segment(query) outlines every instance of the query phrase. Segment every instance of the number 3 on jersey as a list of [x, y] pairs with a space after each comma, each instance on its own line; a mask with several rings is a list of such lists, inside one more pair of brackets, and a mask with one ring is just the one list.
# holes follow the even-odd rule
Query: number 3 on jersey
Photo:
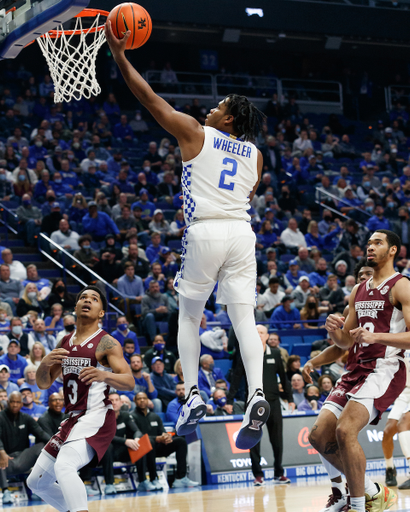
[[68, 387], [71, 387], [71, 392], [68, 396], [69, 399], [72, 405], [76, 404], [78, 397], [78, 383], [74, 380], [69, 380], [67, 384]]
[[[367, 330], [372, 333], [374, 333], [375, 326], [374, 325], [372, 322], [366, 322], [363, 326], [363, 328]], [[370, 345], [367, 343], [363, 343], [359, 346], [366, 347]]]
[[231, 158], [226, 157], [223, 161], [223, 165], [226, 166], [230, 165], [233, 167], [230, 169], [223, 169], [220, 176], [219, 184], [219, 188], [228, 190], [233, 191], [235, 183], [233, 182], [226, 183], [225, 180], [227, 176], [232, 177], [236, 175], [237, 173], [237, 161]]

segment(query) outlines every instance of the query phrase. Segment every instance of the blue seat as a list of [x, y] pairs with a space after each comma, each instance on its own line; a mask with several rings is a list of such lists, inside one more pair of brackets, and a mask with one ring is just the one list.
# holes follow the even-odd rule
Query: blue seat
[[311, 344], [316, 341], [321, 339], [322, 338], [318, 335], [305, 335], [304, 337], [303, 335], [304, 343], [307, 344]]
[[214, 361], [216, 367], [221, 369], [224, 375], [225, 377], [232, 365], [232, 360], [226, 359], [219, 359]]
[[281, 339], [281, 343], [292, 345], [295, 344], [302, 344], [303, 342], [303, 337], [301, 336], [281, 336], [280, 339]]
[[169, 240], [168, 242], [168, 246], [171, 250], [180, 251], [182, 250], [182, 244], [180, 239], [175, 239], [173, 240]]
[[308, 358], [306, 357], [301, 357], [300, 361], [301, 365], [302, 368], [306, 363], [308, 360]]
[[290, 355], [297, 355], [305, 357], [309, 357], [310, 355], [311, 349], [311, 345], [307, 344], [295, 343], [292, 348], [292, 354]]
[[156, 322], [156, 324], [159, 330], [160, 334], [168, 334], [168, 322]]
[[[168, 222], [172, 222], [174, 219], [174, 215], [175, 217], [176, 211], [174, 210], [168, 209], [164, 209], [163, 212], [165, 218]], [[169, 205], [168, 206], [169, 208]]]
[[165, 413], [163, 412], [159, 412], [157, 413], [156, 413], [164, 423], [165, 420]]
[[280, 261], [286, 263], [287, 263], [291, 260], [295, 258], [297, 256], [290, 254], [282, 254], [280, 257]]
[[289, 344], [282, 344], [281, 342], [280, 347], [284, 349], [285, 349], [289, 354], [291, 350], [293, 345]]

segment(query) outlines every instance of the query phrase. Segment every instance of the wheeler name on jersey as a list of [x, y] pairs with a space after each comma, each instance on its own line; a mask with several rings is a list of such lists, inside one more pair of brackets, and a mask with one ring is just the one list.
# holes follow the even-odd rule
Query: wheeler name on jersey
[[244, 144], [237, 141], [230, 140], [217, 137], [214, 137], [213, 148], [226, 152], [239, 155], [247, 158], [251, 158], [252, 146]]

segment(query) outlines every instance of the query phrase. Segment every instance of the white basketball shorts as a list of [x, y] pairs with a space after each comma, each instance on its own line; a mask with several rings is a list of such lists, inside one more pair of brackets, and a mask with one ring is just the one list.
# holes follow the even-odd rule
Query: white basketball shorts
[[225, 305], [237, 303], [255, 305], [256, 297], [256, 273], [255, 244], [256, 238], [249, 223], [242, 220], [221, 220], [200, 221], [191, 225], [186, 230], [182, 242], [183, 251], [181, 268], [175, 277], [174, 284], [175, 289], [185, 297], [195, 300], [207, 300], [218, 281], [217, 302]]
[[399, 421], [404, 413], [409, 412], [410, 408], [410, 387], [406, 387], [404, 390], [398, 397], [395, 401], [393, 407], [388, 415], [388, 419], [391, 419]]

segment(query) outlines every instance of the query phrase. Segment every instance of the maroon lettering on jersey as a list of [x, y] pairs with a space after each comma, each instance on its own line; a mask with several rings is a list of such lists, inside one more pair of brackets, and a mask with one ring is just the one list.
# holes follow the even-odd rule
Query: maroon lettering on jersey
[[111, 404], [108, 398], [109, 386], [103, 382], [99, 383], [95, 382], [90, 385], [79, 380], [79, 375], [82, 369], [90, 367], [98, 367], [98, 362], [95, 353], [101, 338], [108, 334], [104, 330], [100, 329], [79, 345], [74, 345], [72, 339], [76, 331], [66, 336], [62, 340], [61, 347], [65, 349], [69, 352], [66, 359], [62, 361], [63, 384], [65, 408], [67, 413], [74, 411], [85, 411]]
[[[407, 331], [406, 326], [402, 312], [391, 304], [389, 297], [389, 293], [397, 281], [404, 276], [397, 272], [391, 276], [380, 284], [377, 288], [372, 288], [373, 277], [360, 284], [355, 297], [355, 309], [358, 325], [373, 333], [397, 333]], [[404, 351], [393, 347], [388, 347], [377, 343], [371, 345], [365, 343], [354, 345], [353, 349], [355, 353], [354, 356], [357, 362], [372, 360], [379, 358], [395, 356], [403, 356]]]

